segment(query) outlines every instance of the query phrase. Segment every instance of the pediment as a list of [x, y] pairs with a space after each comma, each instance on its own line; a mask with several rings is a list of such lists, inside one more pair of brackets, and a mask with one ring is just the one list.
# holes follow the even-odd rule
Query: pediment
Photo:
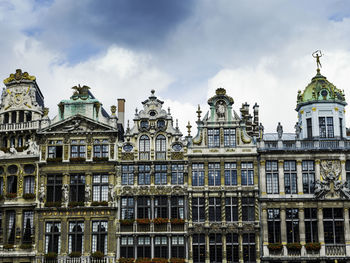
[[41, 130], [42, 133], [84, 133], [89, 132], [87, 133], [96, 132], [116, 132], [117, 128], [109, 125], [89, 118], [81, 115], [75, 115], [64, 120], [54, 123], [47, 127]]

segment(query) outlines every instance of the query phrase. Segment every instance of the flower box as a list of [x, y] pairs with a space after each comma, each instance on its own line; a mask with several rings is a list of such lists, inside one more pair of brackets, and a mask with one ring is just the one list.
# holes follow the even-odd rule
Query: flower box
[[81, 257], [82, 254], [80, 253], [82, 252], [76, 251], [72, 252], [68, 255], [70, 256], [68, 257], [75, 258]]
[[283, 245], [280, 243], [270, 243], [269, 245], [268, 243], [268, 248], [270, 251], [279, 252], [283, 249]]
[[106, 201], [93, 201], [91, 204], [91, 206], [108, 206], [108, 202]]
[[55, 158], [47, 158], [46, 161], [52, 163], [57, 163], [62, 162], [62, 157], [57, 157]]
[[153, 218], [153, 223], [155, 224], [159, 224], [157, 225], [161, 224], [165, 224], [169, 222], [169, 219], [167, 218], [155, 218], [154, 220]]
[[170, 261], [170, 263], [185, 263], [185, 259], [181, 258], [171, 258]]
[[137, 258], [136, 261], [136, 263], [152, 263], [152, 260], [149, 258]]
[[134, 221], [134, 219], [122, 219], [124, 220], [120, 220], [120, 224], [123, 225], [130, 225], [128, 226], [133, 225]]
[[86, 158], [82, 157], [71, 157], [69, 160], [70, 162], [75, 163], [85, 162], [86, 160]]
[[172, 218], [170, 221], [172, 225], [181, 225], [185, 223], [186, 222], [182, 219], [176, 218]]
[[17, 197], [17, 193], [7, 193], [6, 196], [6, 198], [11, 199], [13, 199]]
[[168, 259], [164, 258], [152, 258], [152, 263], [168, 263]]
[[14, 247], [14, 245], [12, 244], [4, 244], [3, 247], [5, 249], [13, 249]]
[[60, 201], [56, 201], [58, 202], [46, 202], [45, 205], [47, 207], [61, 207], [61, 205], [62, 205]]
[[300, 251], [302, 247], [300, 243], [289, 243], [285, 246], [287, 246], [288, 250], [295, 251]]
[[321, 248], [321, 244], [318, 242], [309, 242], [311, 243], [306, 243], [305, 245], [305, 249], [308, 251], [319, 251]]
[[80, 201], [81, 202], [74, 201], [70, 201], [72, 202], [69, 202], [68, 206], [71, 208], [80, 206], [84, 206], [84, 202]]
[[150, 219], [146, 218], [138, 218], [140, 219], [136, 219], [136, 222], [140, 225], [146, 225], [150, 224]]
[[92, 259], [93, 258], [98, 259], [102, 259], [104, 257], [104, 253], [101, 252], [101, 251], [97, 251], [91, 254]]
[[108, 157], [93, 157], [93, 161], [95, 162], [99, 162], [108, 161], [109, 160]]
[[56, 259], [57, 257], [57, 253], [53, 252], [48, 252], [48, 253], [44, 255], [45, 259]]
[[23, 198], [27, 200], [34, 199], [35, 198], [35, 194], [33, 193], [24, 193], [23, 196]]
[[125, 258], [121, 257], [123, 258], [119, 258], [119, 263], [132, 263], [136, 260], [133, 258]]

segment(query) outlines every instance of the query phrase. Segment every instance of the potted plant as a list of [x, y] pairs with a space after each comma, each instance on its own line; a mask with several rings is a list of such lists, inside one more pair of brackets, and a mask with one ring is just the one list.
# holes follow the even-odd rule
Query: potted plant
[[0, 201], [4, 200], [4, 196], [2, 195], [0, 195]]
[[140, 219], [136, 219], [137, 223], [140, 225], [146, 225], [150, 224], [150, 219], [146, 218], [138, 218]]
[[9, 249], [7, 250], [12, 249], [14, 248], [14, 245], [12, 244], [4, 244], [3, 247], [5, 249]]
[[86, 160], [86, 158], [84, 157], [72, 157], [68, 160], [70, 160], [70, 162], [77, 163], [81, 162], [85, 162]]
[[82, 202], [74, 201], [70, 201], [72, 202], [69, 202], [68, 206], [71, 208], [79, 206], [84, 206], [84, 202], [80, 201]]
[[268, 245], [268, 249], [273, 252], [279, 252], [283, 249], [283, 245], [280, 243], [269, 243]]
[[302, 247], [300, 243], [295, 242], [293, 243], [288, 243], [287, 246], [288, 250], [295, 251], [300, 251]]
[[93, 201], [91, 204], [91, 206], [108, 206], [108, 202], [106, 201]]
[[316, 251], [314, 252], [316, 252], [320, 250], [321, 248], [321, 244], [318, 242], [310, 242], [305, 244], [305, 249], [310, 252]]
[[81, 256], [81, 252], [77, 251], [73, 251], [75, 252], [71, 252], [69, 255], [69, 257], [74, 258], [82, 257]]
[[33, 193], [24, 193], [23, 196], [23, 198], [27, 200], [32, 199], [36, 198], [35, 197], [35, 194]]
[[93, 157], [93, 161], [96, 162], [108, 161], [108, 157]]
[[152, 261], [152, 263], [168, 263], [168, 260], [165, 258], [153, 258]]
[[171, 258], [170, 261], [170, 263], [185, 263], [185, 259], [181, 258]]
[[171, 218], [170, 222], [172, 223], [170, 224], [177, 225], [181, 225], [185, 223], [186, 222], [182, 219], [178, 218]]
[[17, 197], [17, 193], [7, 193], [6, 196], [6, 198], [11, 199], [13, 199]]
[[25, 243], [20, 245], [20, 249], [31, 249], [32, 248], [32, 244]]
[[61, 207], [61, 202], [59, 201], [55, 201], [57, 202], [46, 202], [45, 205], [47, 207]]
[[62, 157], [54, 157], [52, 158], [47, 158], [46, 161], [49, 162], [55, 163], [62, 162]]
[[154, 220], [153, 218], [153, 223], [159, 225], [160, 224], [164, 224], [168, 223], [169, 219], [167, 218], [155, 218]]
[[149, 258], [137, 258], [136, 261], [138, 263], [152, 263], [152, 260]]
[[97, 251], [91, 254], [92, 259], [93, 258], [98, 259], [102, 259], [104, 257], [104, 253], [100, 251]]

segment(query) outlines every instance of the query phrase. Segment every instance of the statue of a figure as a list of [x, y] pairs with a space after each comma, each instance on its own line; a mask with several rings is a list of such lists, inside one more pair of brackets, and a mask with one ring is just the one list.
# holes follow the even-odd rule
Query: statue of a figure
[[12, 145], [9, 150], [10, 154], [13, 155], [17, 154], [17, 151], [13, 145]]
[[315, 51], [312, 55], [315, 59], [316, 58], [317, 69], [320, 69], [322, 66], [320, 62], [320, 56], [321, 58], [323, 54], [322, 54], [321, 50], [319, 50]]
[[283, 127], [279, 121], [278, 124], [278, 125], [276, 130], [278, 134], [278, 139], [281, 139], [283, 134]]
[[111, 183], [109, 186], [109, 191], [110, 199], [112, 203], [113, 204], [115, 205], [117, 200], [116, 199], [116, 186], [113, 186]]
[[30, 138], [26, 144], [28, 147], [28, 149], [26, 151], [27, 154], [39, 154], [39, 148], [35, 141], [34, 141]]
[[264, 131], [264, 127], [261, 122], [258, 127], [259, 131], [259, 138], [262, 139], [263, 137]]
[[72, 120], [73, 124], [64, 126], [62, 129], [65, 131], [72, 131], [76, 129], [80, 126], [80, 120], [73, 120], [73, 122]]
[[66, 206], [68, 204], [69, 198], [69, 188], [68, 184], [64, 184], [62, 187], [62, 192], [63, 202]]
[[301, 129], [301, 127], [299, 123], [297, 121], [294, 127], [295, 128], [296, 138], [299, 139], [300, 139]]
[[41, 183], [39, 190], [39, 202], [42, 203], [45, 201], [45, 188], [43, 183]]
[[223, 101], [221, 101], [217, 104], [216, 108], [216, 112], [219, 118], [224, 118], [225, 116], [225, 106]]
[[90, 201], [91, 193], [91, 189], [90, 185], [86, 185], [85, 188], [85, 202], [89, 202]]

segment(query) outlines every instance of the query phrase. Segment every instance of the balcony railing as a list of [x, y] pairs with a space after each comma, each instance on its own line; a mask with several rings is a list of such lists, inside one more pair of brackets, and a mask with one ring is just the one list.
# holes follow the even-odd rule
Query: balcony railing
[[350, 141], [344, 140], [300, 140], [298, 141], [263, 141], [258, 143], [258, 150], [262, 151], [271, 150], [275, 151], [288, 150], [333, 150], [346, 149], [350, 150]]
[[345, 245], [340, 244], [334, 245], [327, 245], [327, 243], [325, 247], [326, 255], [329, 256], [345, 256], [346, 252], [346, 248]]
[[114, 263], [116, 262], [115, 258], [104, 257], [102, 258], [95, 258], [87, 256], [86, 257], [82, 256], [82, 257], [73, 258], [67, 257], [60, 257], [53, 259], [46, 259], [45, 257], [39, 258], [38, 257], [36, 263]]
[[0, 132], [8, 131], [12, 131], [29, 130], [38, 129], [39, 127], [39, 121], [28, 121], [30, 122], [14, 123], [0, 124]]

